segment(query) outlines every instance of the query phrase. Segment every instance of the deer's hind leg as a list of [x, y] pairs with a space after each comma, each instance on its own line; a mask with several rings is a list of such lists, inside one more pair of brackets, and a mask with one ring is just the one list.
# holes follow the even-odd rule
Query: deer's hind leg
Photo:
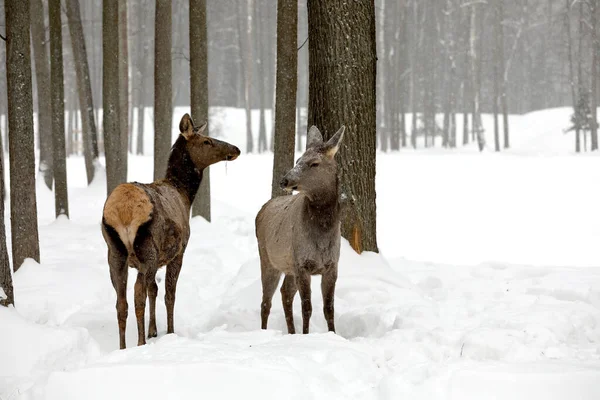
[[144, 273], [138, 272], [137, 279], [134, 288], [134, 294], [135, 310], [137, 322], [138, 330], [138, 346], [144, 345], [146, 344], [145, 337], [145, 310], [147, 293], [146, 290], [146, 277]]
[[127, 290], [128, 267], [127, 266], [127, 255], [117, 250], [109, 250], [108, 257], [111, 280], [117, 296], [116, 306], [119, 331], [120, 349], [126, 349], [126, 324], [128, 315]]
[[267, 324], [272, 304], [272, 298], [277, 288], [282, 273], [276, 269], [271, 265], [262, 251], [259, 251], [260, 255], [261, 267], [262, 296], [261, 309], [261, 329], [267, 329]]
[[178, 279], [181, 269], [183, 257], [183, 252], [174, 258], [167, 266], [165, 284], [165, 301], [167, 313], [167, 334], [174, 333], [174, 308], [176, 293], [176, 288]]
[[156, 270], [152, 271], [148, 271], [146, 274], [146, 282], [147, 292], [149, 303], [149, 312], [150, 310], [148, 333], [148, 338], [157, 337], [156, 316], [155, 309], [156, 311], [156, 299], [158, 292], [158, 286], [155, 279], [156, 275]]
[[285, 317], [289, 334], [295, 334], [295, 328], [293, 316], [293, 301], [294, 297], [298, 290], [296, 284], [294, 275], [286, 275], [283, 282], [281, 289], [282, 300]]

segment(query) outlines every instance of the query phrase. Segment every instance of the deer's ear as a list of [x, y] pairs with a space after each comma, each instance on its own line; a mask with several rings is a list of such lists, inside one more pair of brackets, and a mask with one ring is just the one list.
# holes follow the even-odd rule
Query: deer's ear
[[339, 149], [339, 147], [343, 139], [345, 130], [345, 126], [341, 125], [343, 126], [338, 130], [334, 136], [329, 139], [325, 146], [325, 155], [330, 158], [333, 158]]
[[182, 118], [179, 125], [180, 133], [187, 139], [185, 140], [189, 140], [190, 138], [194, 133], [194, 126], [193, 121], [191, 117], [187, 112]]
[[207, 127], [207, 121], [205, 121], [200, 127], [196, 129], [196, 133], [204, 135]]
[[317, 127], [313, 125], [309, 130], [307, 134], [306, 149], [320, 144], [323, 143], [323, 138], [321, 133]]

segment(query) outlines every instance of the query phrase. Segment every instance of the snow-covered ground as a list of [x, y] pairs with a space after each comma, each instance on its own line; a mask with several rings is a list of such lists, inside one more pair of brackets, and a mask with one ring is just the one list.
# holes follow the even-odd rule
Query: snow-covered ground
[[[177, 399], [181, 398], [342, 399], [600, 399], [600, 167], [598, 155], [573, 155], [573, 136], [561, 133], [570, 111], [559, 109], [512, 117], [514, 150], [497, 155], [489, 150], [480, 155], [472, 146], [451, 151], [437, 149], [378, 154], [377, 189], [379, 254], [355, 255], [344, 241], [335, 303], [337, 335], [326, 332], [318, 277], [314, 279], [311, 335], [287, 335], [279, 292], [275, 295], [268, 331], [260, 331], [260, 280], [253, 217], [270, 194], [271, 155], [242, 155], [237, 161], [212, 167], [213, 223], [193, 218], [192, 233], [178, 285], [175, 312], [175, 334], [167, 335], [164, 302], [164, 271], [160, 272], [157, 310], [158, 338], [136, 348], [137, 331], [133, 309], [133, 271], [129, 278], [128, 350], [119, 351], [115, 296], [110, 280], [99, 223], [106, 190], [101, 176], [87, 188], [82, 158], [68, 159], [71, 220], [54, 220], [53, 194], [39, 184], [38, 199], [42, 264], [27, 261], [14, 276], [17, 309], [0, 309], [0, 399]], [[243, 111], [221, 112], [221, 136], [244, 148]], [[129, 179], [149, 182], [152, 172], [152, 157], [130, 156]], [[294, 306], [297, 327], [302, 322], [298, 298]], [[491, 119], [485, 118], [491, 143]]]

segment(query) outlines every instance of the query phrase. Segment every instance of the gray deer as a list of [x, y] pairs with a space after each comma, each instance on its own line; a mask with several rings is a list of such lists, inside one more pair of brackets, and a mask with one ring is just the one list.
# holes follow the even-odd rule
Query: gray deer
[[344, 135], [344, 126], [326, 143], [317, 127], [312, 126], [308, 132], [306, 151], [297, 161], [295, 166], [281, 179], [280, 186], [287, 191], [298, 190], [298, 195], [276, 197], [264, 204], [256, 218], [256, 230], [261, 266], [262, 294], [261, 313], [261, 329], [266, 329], [274, 293], [277, 288], [282, 272], [285, 276], [281, 289], [283, 307], [289, 334], [295, 334], [292, 308], [294, 295], [299, 291], [302, 303], [303, 333], [309, 333], [309, 321], [312, 313], [311, 294], [311, 275], [322, 275], [321, 287], [323, 299], [323, 310], [329, 331], [335, 332], [334, 317], [334, 296], [340, 250], [340, 220], [339, 187], [335, 157]]

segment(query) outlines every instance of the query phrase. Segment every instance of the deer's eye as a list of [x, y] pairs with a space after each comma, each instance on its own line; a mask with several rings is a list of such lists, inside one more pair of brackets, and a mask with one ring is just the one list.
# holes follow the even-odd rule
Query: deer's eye
[[205, 139], [203, 143], [203, 144], [208, 145], [212, 144], [210, 143], [212, 142], [208, 139]]
[[320, 166], [319, 165], [319, 163], [317, 162], [313, 162], [310, 166], [311, 168], [316, 167]]

